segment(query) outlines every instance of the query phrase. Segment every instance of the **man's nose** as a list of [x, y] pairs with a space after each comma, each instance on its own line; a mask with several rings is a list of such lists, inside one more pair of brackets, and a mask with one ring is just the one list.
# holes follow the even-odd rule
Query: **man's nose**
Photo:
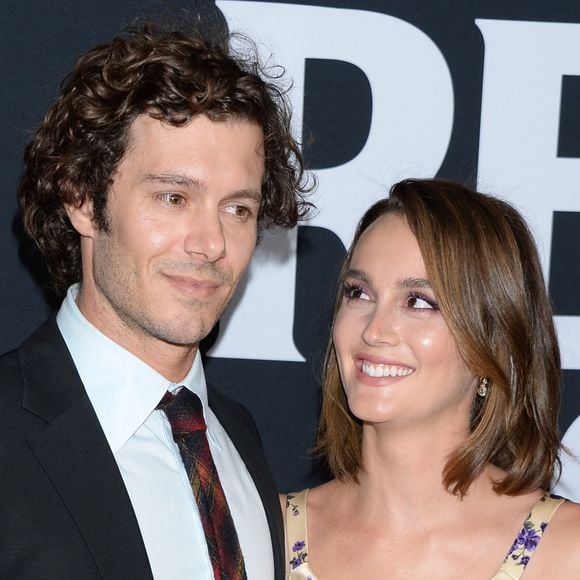
[[205, 262], [212, 263], [217, 261], [225, 256], [226, 252], [226, 241], [218, 210], [195, 208], [197, 209], [187, 225], [187, 232], [184, 243], [184, 248], [185, 252], [192, 256], [196, 256]]

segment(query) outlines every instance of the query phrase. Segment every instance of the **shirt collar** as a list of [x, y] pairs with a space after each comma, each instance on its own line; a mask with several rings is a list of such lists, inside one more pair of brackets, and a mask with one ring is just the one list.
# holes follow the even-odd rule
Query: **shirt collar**
[[57, 324], [74, 361], [78, 372], [113, 453], [119, 451], [128, 440], [151, 415], [167, 390], [174, 392], [182, 385], [200, 397], [209, 434], [212, 439], [212, 415], [209, 411], [207, 389], [199, 350], [196, 355], [191, 369], [183, 381], [172, 383], [140, 359], [103, 334], [83, 316], [76, 303], [80, 285], [76, 284], [70, 287], [57, 315]]

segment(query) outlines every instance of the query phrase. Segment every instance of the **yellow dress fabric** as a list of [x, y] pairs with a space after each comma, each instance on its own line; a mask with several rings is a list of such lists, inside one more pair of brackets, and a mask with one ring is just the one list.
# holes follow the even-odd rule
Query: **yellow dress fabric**
[[[565, 500], [546, 494], [536, 502], [509, 550], [503, 564], [490, 580], [518, 580], [525, 570], [550, 520], [556, 511]], [[308, 488], [298, 493], [292, 493], [287, 495], [286, 512], [287, 580], [320, 580], [313, 571], [308, 562], [307, 512], [306, 508], [308, 493]]]

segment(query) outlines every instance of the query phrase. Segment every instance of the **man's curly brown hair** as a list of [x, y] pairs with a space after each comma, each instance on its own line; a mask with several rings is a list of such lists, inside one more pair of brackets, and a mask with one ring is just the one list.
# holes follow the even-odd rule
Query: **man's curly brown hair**
[[107, 229], [107, 193], [115, 172], [127, 149], [129, 129], [137, 117], [144, 114], [174, 126], [183, 126], [200, 114], [212, 120], [244, 119], [257, 123], [264, 132], [265, 173], [262, 191], [263, 197], [258, 220], [260, 230], [271, 226], [292, 227], [307, 214], [309, 205], [303, 196], [310, 188], [299, 147], [290, 131], [290, 113], [285, 90], [279, 86], [280, 74], [267, 73], [259, 63], [254, 46], [246, 39], [246, 45], [253, 48], [251, 58], [234, 55], [229, 42], [212, 43], [188, 32], [161, 29], [150, 22], [116, 36], [111, 42], [93, 48], [79, 58], [73, 71], [65, 80], [60, 94], [48, 112], [25, 150], [25, 169], [19, 185], [18, 197], [25, 230], [41, 251], [57, 292], [62, 293], [72, 284], [81, 280], [80, 237], [68, 219], [64, 204], [82, 205], [87, 200], [92, 201], [94, 223], [101, 229]]

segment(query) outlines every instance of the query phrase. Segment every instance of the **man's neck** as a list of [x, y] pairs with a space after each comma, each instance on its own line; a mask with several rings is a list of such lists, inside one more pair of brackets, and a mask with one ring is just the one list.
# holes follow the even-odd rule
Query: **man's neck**
[[140, 359], [171, 382], [181, 382], [190, 371], [198, 349], [198, 344], [191, 344], [185, 345], [169, 343], [138, 329], [133, 328], [118, 317], [109, 312], [101, 312], [99, 316], [94, 315], [94, 309], [88, 308], [85, 302], [85, 296], [81, 289], [76, 299], [76, 304], [85, 319], [103, 334], [129, 352]]

